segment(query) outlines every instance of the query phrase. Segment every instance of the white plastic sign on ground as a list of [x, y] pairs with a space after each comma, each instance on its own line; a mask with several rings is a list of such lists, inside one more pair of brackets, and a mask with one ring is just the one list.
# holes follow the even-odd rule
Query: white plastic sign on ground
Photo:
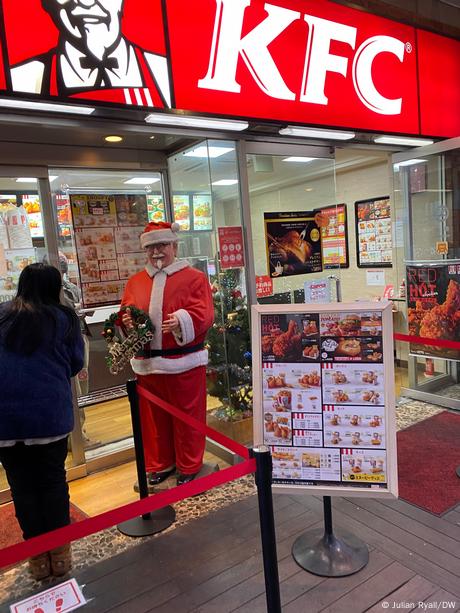
[[253, 306], [252, 332], [253, 348], [254, 439], [256, 445], [264, 444], [270, 447], [273, 461], [273, 482], [275, 489], [292, 492], [309, 489], [323, 495], [397, 496], [397, 472], [392, 307], [390, 303], [354, 303]]
[[86, 604], [86, 600], [83, 595], [80, 587], [74, 578], [61, 584], [19, 602], [10, 606], [10, 613], [67, 613], [76, 609]]

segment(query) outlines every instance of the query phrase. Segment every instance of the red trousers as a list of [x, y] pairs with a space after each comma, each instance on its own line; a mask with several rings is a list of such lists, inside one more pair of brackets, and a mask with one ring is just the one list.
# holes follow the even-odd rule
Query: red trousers
[[[198, 472], [202, 468], [205, 445], [205, 436], [141, 396], [139, 397], [140, 409], [146, 471], [151, 472], [156, 472], [164, 470], [175, 464], [179, 472], [183, 474], [192, 474]], [[206, 424], [206, 366], [200, 366], [184, 373], [176, 374], [154, 374], [137, 377], [138, 383], [152, 393], [189, 415]]]

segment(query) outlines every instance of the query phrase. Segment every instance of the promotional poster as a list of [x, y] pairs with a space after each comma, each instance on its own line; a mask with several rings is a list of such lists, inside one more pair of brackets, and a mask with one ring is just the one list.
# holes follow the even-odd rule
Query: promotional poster
[[264, 217], [267, 257], [267, 266], [270, 277], [290, 276], [318, 272], [322, 272], [321, 235], [321, 214], [313, 212], [298, 212], [284, 213], [264, 213]]
[[[406, 266], [407, 280], [407, 306], [409, 335], [433, 339], [459, 341], [460, 327], [460, 265], [444, 263], [437, 265]], [[460, 360], [460, 350], [410, 343], [410, 354], [454, 360]]]
[[323, 222], [321, 229], [322, 249], [322, 258], [324, 269], [349, 268], [348, 245], [347, 218], [347, 209], [345, 204], [339, 204], [322, 208], [318, 210], [322, 215], [323, 219], [328, 223]]
[[377, 267], [392, 267], [392, 226], [390, 202], [389, 197], [381, 197], [355, 202], [356, 237], [357, 245], [357, 263], [358, 267], [366, 268]]

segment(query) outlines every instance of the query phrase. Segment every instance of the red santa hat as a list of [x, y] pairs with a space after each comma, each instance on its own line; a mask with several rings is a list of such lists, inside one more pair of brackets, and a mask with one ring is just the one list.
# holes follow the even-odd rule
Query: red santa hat
[[163, 243], [178, 242], [178, 237], [177, 233], [181, 227], [176, 223], [158, 222], [150, 222], [145, 228], [143, 233], [140, 236], [140, 240], [142, 248], [158, 243]]

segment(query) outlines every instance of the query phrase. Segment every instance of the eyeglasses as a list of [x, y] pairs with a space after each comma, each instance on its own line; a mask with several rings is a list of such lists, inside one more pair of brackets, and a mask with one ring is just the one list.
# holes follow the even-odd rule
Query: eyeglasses
[[156, 243], [149, 245], [148, 244], [145, 248], [147, 251], [160, 250], [165, 248], [169, 246], [171, 243], [167, 242], [165, 243]]

